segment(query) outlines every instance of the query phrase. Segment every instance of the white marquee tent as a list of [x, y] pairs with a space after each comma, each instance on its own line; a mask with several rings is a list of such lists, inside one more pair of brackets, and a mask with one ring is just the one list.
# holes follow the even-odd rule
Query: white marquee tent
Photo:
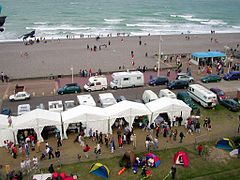
[[171, 119], [175, 116], [179, 116], [182, 115], [183, 120], [185, 120], [191, 115], [191, 111], [192, 109], [186, 104], [182, 101], [177, 99], [172, 99], [167, 97], [163, 97], [145, 104], [147, 108], [152, 112], [151, 123], [158, 117], [160, 113], [167, 113], [169, 118]]
[[62, 119], [64, 130], [64, 138], [67, 138], [67, 136], [66, 132], [69, 126], [69, 124], [73, 123], [77, 123], [81, 122], [86, 129], [87, 133], [91, 127], [93, 131], [98, 130], [98, 132], [107, 133], [108, 133], [108, 121], [109, 117], [106, 112], [104, 108], [88, 106], [86, 105], [79, 105], [67, 111], [62, 112]]
[[44, 127], [47, 126], [56, 126], [56, 128], [60, 131], [60, 135], [62, 139], [62, 134], [61, 117], [60, 113], [56, 112], [52, 112], [47, 110], [37, 109], [34, 110], [26, 113], [15, 118], [15, 121], [13, 121], [13, 127], [15, 132], [15, 136], [17, 136], [17, 132], [18, 130], [29, 129], [33, 128], [37, 134], [38, 139], [41, 143], [43, 140], [43, 136], [42, 138], [41, 133]]
[[[14, 135], [13, 131], [12, 126], [9, 126], [8, 120], [8, 116], [6, 115], [0, 114], [0, 147], [4, 146], [4, 141], [7, 140], [14, 142]], [[12, 121], [14, 121], [15, 117], [13, 116], [11, 116]]]
[[[111, 106], [105, 108], [108, 113], [110, 120], [110, 124], [109, 126], [111, 127], [114, 123], [117, 117], [118, 118], [123, 118], [129, 123], [129, 127], [131, 128], [133, 123], [136, 116], [142, 116], [147, 115], [149, 120], [150, 120], [151, 116], [151, 112], [144, 104], [130, 101], [125, 100]], [[108, 132], [112, 133], [112, 129], [110, 128]]]

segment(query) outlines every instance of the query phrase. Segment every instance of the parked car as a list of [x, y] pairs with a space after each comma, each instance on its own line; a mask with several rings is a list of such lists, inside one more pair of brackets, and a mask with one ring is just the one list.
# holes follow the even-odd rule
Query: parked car
[[239, 111], [240, 110], [240, 106], [235, 100], [231, 99], [223, 99], [219, 101], [219, 103], [227, 108], [232, 111]]
[[0, 114], [9, 115], [11, 115], [11, 109], [10, 109], [7, 107], [3, 107]]
[[218, 101], [224, 99], [226, 99], [225, 92], [222, 90], [218, 88], [210, 88], [211, 91], [214, 92], [217, 96]]
[[125, 96], [118, 96], [116, 99], [117, 102], [122, 102], [120, 101], [126, 100]]
[[80, 93], [81, 91], [81, 90], [80, 86], [76, 83], [69, 83], [71, 84], [66, 84], [66, 85], [60, 88], [59, 88], [57, 92], [59, 93], [57, 94], [61, 94], [76, 93]]
[[168, 84], [169, 81], [167, 77], [163, 76], [157, 76], [159, 77], [155, 77], [150, 80], [148, 84], [153, 86], [158, 85], [163, 85]]
[[9, 96], [9, 100], [11, 101], [15, 101], [26, 100], [30, 99], [30, 97], [31, 95], [25, 91], [21, 92], [19, 92], [15, 94]]
[[181, 100], [187, 104], [188, 106], [192, 108], [192, 110], [197, 109], [197, 106], [196, 105], [191, 98], [187, 91], [182, 91], [177, 94], [177, 99]]
[[194, 78], [192, 76], [188, 76], [187, 73], [178, 73], [176, 79], [177, 80], [185, 80], [189, 82], [189, 83], [194, 82]]
[[222, 80], [220, 79], [222, 79], [220, 75], [215, 74], [212, 74], [205, 76], [201, 78], [201, 81], [204, 83], [214, 82], [218, 82]]
[[184, 80], [176, 80], [172, 81], [167, 84], [167, 88], [170, 89], [177, 89], [188, 88], [189, 84], [189, 82]]
[[233, 71], [229, 72], [229, 73], [224, 75], [223, 79], [226, 80], [240, 80], [240, 71]]

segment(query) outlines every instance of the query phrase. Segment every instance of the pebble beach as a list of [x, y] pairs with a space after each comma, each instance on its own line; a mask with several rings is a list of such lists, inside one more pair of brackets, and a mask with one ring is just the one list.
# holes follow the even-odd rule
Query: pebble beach
[[[78, 74], [80, 69], [84, 69], [88, 70], [91, 68], [93, 72], [97, 72], [99, 68], [103, 72], [110, 72], [119, 70], [119, 66], [125, 66], [126, 69], [135, 69], [139, 66], [146, 66], [152, 69], [157, 62], [157, 58], [153, 56], [158, 54], [160, 49], [161, 54], [188, 54], [194, 52], [204, 52], [209, 50], [214, 51], [224, 51], [228, 47], [234, 49], [240, 42], [240, 33], [214, 34], [195, 34], [167, 35], [157, 36], [153, 35], [145, 36], [129, 36], [107, 37], [102, 37], [98, 40], [95, 38], [83, 38], [77, 37], [66, 39], [52, 39], [45, 42], [41, 41], [30, 45], [26, 45], [22, 42], [8, 42], [0, 43], [0, 70], [6, 74], [12, 79], [40, 78], [49, 76], [50, 74], [55, 75], [71, 75], [71, 66], [73, 69], [73, 73]], [[90, 49], [96, 46], [96, 52]], [[131, 50], [134, 54], [134, 58], [131, 57]], [[131, 65], [134, 60], [134, 66]], [[98, 50], [100, 46], [102, 50]], [[89, 49], [86, 48], [88, 44]]]

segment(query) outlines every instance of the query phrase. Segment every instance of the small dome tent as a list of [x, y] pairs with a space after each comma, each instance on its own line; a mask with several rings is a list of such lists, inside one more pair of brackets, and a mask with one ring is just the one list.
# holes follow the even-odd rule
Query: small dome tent
[[234, 148], [234, 142], [228, 138], [223, 138], [219, 140], [219, 142], [218, 140], [216, 144], [216, 148], [223, 149], [223, 150], [232, 151]]
[[107, 179], [109, 176], [110, 171], [107, 166], [104, 165], [100, 163], [96, 163], [92, 165], [89, 172], [91, 174], [93, 174], [102, 178], [103, 178]]
[[184, 167], [188, 167], [189, 165], [189, 159], [187, 154], [183, 151], [178, 151], [174, 156], [174, 164], [179, 165], [183, 165]]
[[146, 158], [146, 160], [149, 164], [151, 159], [152, 160], [154, 161], [150, 164], [153, 164], [149, 166], [154, 167], [155, 167], [155, 168], [159, 166], [160, 165], [160, 161], [159, 157], [151, 153], [148, 153], [144, 155]]

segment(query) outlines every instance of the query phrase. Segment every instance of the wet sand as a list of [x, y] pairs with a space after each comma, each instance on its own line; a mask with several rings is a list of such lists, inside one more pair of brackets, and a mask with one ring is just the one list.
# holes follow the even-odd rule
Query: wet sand
[[[159, 36], [147, 36], [141, 37], [142, 45], [139, 45], [139, 37], [109, 37], [101, 38], [97, 42], [95, 38], [68, 39], [57, 41], [59, 40], [48, 40], [47, 43], [42, 42], [31, 45], [25, 45], [19, 42], [0, 43], [0, 71], [2, 71], [12, 79], [46, 77], [50, 74], [57, 75], [71, 75], [71, 67], [73, 67], [73, 73], [78, 74], [80, 69], [84, 69], [88, 70], [91, 68], [94, 73], [100, 68], [103, 72], [117, 71], [119, 66], [124, 65], [126, 69], [131, 69], [145, 65], [150, 68], [153, 68], [157, 61], [153, 56], [159, 52], [159, 41], [161, 45], [161, 52], [164, 54], [171, 54], [188, 53], [200, 51], [217, 50], [223, 51], [225, 46], [235, 49], [237, 44], [240, 44], [240, 34], [236, 33], [234, 34], [220, 34], [190, 35], [189, 41], [184, 37], [187, 35], [173, 35], [161, 36], [162, 40], [161, 42]], [[88, 44], [92, 49], [95, 44], [98, 47], [96, 52], [86, 49]], [[134, 59], [135, 66], [132, 67], [131, 51], [134, 51]], [[108, 41], [110, 41], [111, 45], [108, 45]], [[98, 49], [101, 44], [101, 50]], [[211, 37], [214, 40], [211, 42]], [[106, 43], [107, 47], [103, 46]], [[147, 51], [148, 56], [145, 55]]]

